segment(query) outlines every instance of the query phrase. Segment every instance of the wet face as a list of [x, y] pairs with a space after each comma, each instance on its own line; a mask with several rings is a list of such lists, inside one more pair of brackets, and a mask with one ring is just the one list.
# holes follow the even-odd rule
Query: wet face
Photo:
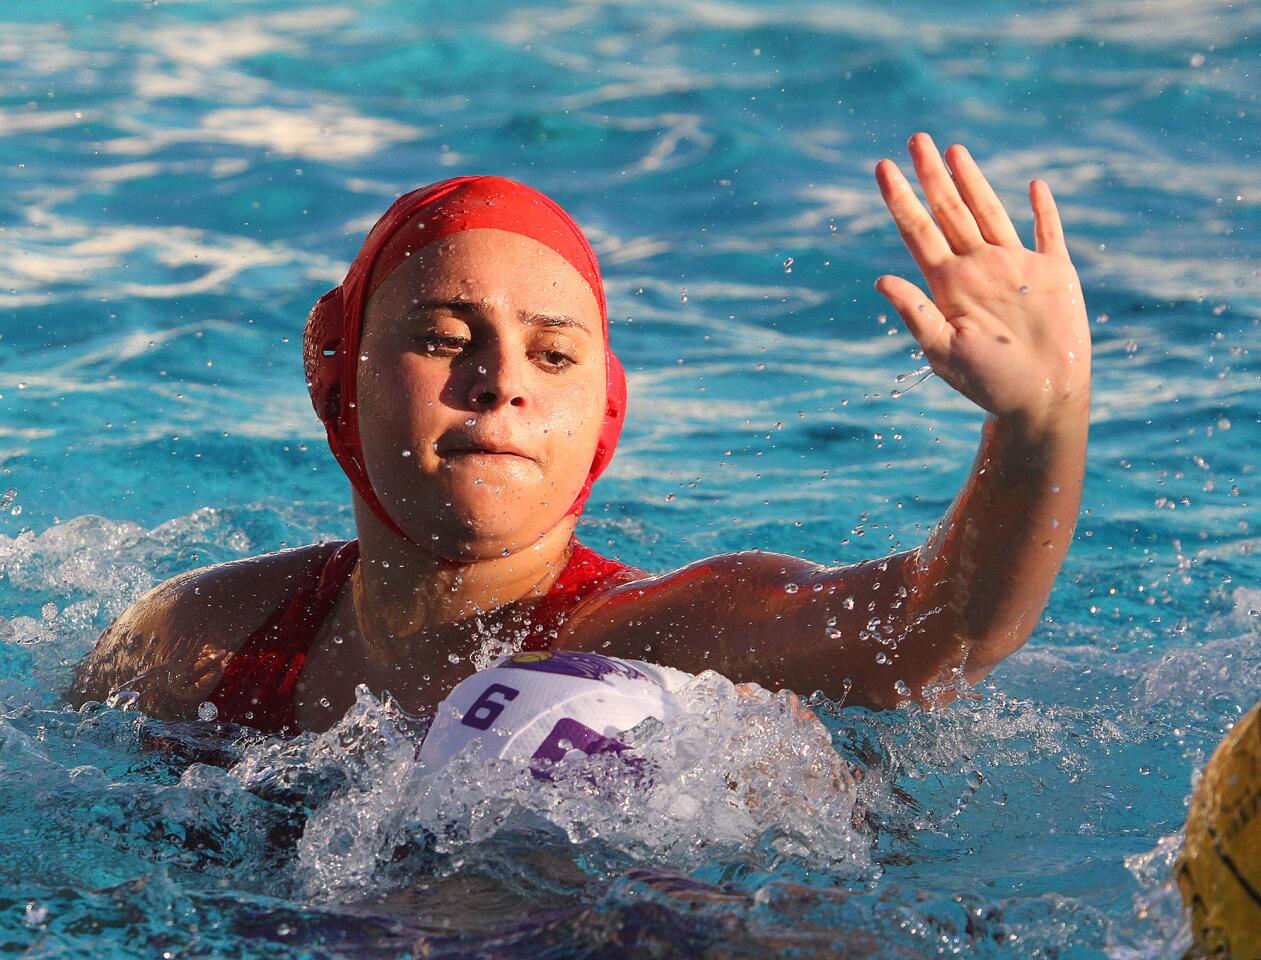
[[605, 394], [604, 344], [597, 300], [579, 273], [555, 251], [522, 235], [491, 229], [464, 231], [422, 248], [402, 263], [375, 292], [366, 306], [357, 381], [361, 439], [372, 485], [391, 516], [417, 541], [454, 560], [487, 559], [526, 548], [562, 521], [586, 479], [600, 432]]

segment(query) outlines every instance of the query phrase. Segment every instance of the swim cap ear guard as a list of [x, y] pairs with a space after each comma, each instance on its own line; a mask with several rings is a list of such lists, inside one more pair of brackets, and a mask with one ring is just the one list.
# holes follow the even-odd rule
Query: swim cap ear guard
[[[606, 399], [603, 421], [592, 465], [583, 486], [565, 516], [580, 514], [594, 482], [611, 461], [624, 419], [626, 403], [626, 374], [609, 346], [607, 309], [596, 255], [577, 225], [557, 204], [536, 190], [503, 177], [473, 176], [442, 181], [401, 196], [372, 228], [342, 283], [321, 297], [309, 313], [304, 336], [304, 365], [312, 406], [325, 426], [331, 450], [356, 491], [383, 524], [402, 539], [414, 542], [387, 513], [371, 485], [362, 451], [356, 400], [358, 357], [364, 307], [370, 295], [398, 265], [423, 246], [460, 231], [483, 228], [500, 229], [530, 237], [559, 253], [581, 274], [595, 296], [600, 312], [605, 347]], [[425, 216], [414, 229], [402, 230], [422, 211]]]

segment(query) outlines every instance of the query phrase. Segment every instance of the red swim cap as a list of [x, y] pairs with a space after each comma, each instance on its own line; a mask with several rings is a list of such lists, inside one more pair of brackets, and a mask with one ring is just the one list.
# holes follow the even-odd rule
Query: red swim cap
[[363, 458], [357, 407], [357, 369], [364, 308], [369, 296], [403, 260], [431, 242], [464, 230], [491, 228], [520, 234], [544, 244], [565, 258], [587, 282], [599, 306], [605, 347], [606, 401], [603, 422], [593, 462], [584, 485], [565, 516], [580, 514], [594, 482], [612, 459], [627, 407], [624, 370], [609, 346], [607, 310], [597, 258], [578, 226], [555, 202], [536, 190], [504, 177], [472, 176], [449, 179], [400, 196], [372, 228], [341, 285], [322, 296], [309, 313], [304, 338], [304, 366], [314, 409], [325, 425], [331, 450], [358, 494], [385, 526], [404, 539], [411, 540], [388, 514], [371, 485]]

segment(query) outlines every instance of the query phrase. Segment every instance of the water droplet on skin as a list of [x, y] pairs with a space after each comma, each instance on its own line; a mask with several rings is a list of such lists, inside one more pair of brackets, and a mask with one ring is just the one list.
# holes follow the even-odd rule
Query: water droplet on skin
[[198, 719], [205, 722], [212, 722], [216, 720], [218, 716], [218, 707], [212, 702], [206, 701], [199, 704], [197, 711]]
[[1021, 285], [1018, 290], [1019, 294], [1024, 295], [1028, 294], [1030, 288], [1026, 285]]

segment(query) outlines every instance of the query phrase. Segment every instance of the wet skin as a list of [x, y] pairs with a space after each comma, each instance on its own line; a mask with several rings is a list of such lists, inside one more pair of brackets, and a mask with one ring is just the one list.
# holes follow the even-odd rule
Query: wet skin
[[[730, 677], [883, 709], [911, 700], [934, 706], [957, 696], [951, 680], [977, 681], [1029, 639], [1073, 536], [1084, 472], [1090, 389], [1090, 340], [1084, 300], [1048, 186], [1038, 179], [1030, 184], [1036, 244], [1027, 250], [973, 159], [957, 144], [942, 157], [927, 134], [916, 134], [909, 147], [927, 210], [892, 160], [876, 165], [876, 183], [929, 291], [890, 274], [876, 280], [941, 378], [988, 412], [973, 469], [945, 517], [920, 548], [846, 567], [826, 567], [801, 558], [750, 551], [716, 556], [658, 576], [635, 570], [574, 608], [553, 646], [649, 660], [696, 672], [712, 668]], [[409, 545], [386, 530], [356, 496], [354, 506], [362, 561], [313, 644], [300, 684], [296, 717], [303, 728], [325, 729], [343, 715], [358, 682], [392, 694], [409, 710], [431, 709], [472, 668], [468, 658], [488, 633], [518, 629], [566, 563], [575, 522], [565, 515], [592, 461], [604, 396], [603, 344], [595, 298], [575, 270], [551, 249], [516, 234], [475, 229], [419, 250], [386, 280], [368, 304], [359, 376], [360, 415], [370, 476], [388, 510], [416, 542]], [[215, 690], [227, 657], [317, 566], [317, 551], [309, 547], [194, 571], [154, 589], [117, 620], [80, 668], [72, 699], [103, 699], [120, 686], [141, 691], [143, 708], [158, 716], [189, 716]]]

